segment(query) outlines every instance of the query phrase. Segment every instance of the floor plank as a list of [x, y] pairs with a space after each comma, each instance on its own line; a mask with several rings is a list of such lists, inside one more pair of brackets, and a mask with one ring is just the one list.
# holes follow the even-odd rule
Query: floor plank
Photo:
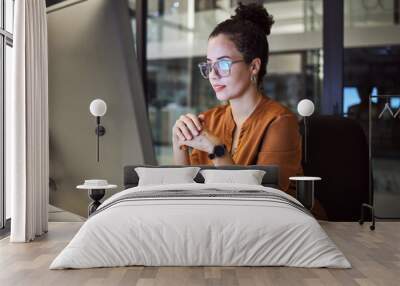
[[83, 222], [49, 222], [49, 233], [31, 243], [9, 243], [8, 238], [0, 240], [0, 285], [4, 286], [25, 285], [64, 285], [68, 286], [77, 285], [125, 285], [148, 286], [178, 286], [182, 285], [207, 286], [223, 285], [236, 286], [293, 285], [316, 286], [320, 285], [379, 286], [399, 285], [398, 278], [400, 271], [400, 222], [378, 222], [376, 231], [370, 231], [367, 225], [361, 226], [354, 222], [341, 222], [337, 223], [321, 221], [321, 225], [350, 261], [353, 269], [315, 269], [280, 267], [146, 267], [142, 266], [77, 270], [65, 270], [49, 271], [48, 267], [57, 254], [64, 248], [81, 226]]

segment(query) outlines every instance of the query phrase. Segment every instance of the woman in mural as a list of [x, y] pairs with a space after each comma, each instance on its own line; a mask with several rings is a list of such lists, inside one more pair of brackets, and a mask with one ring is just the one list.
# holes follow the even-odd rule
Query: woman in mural
[[[297, 117], [287, 108], [281, 104], [267, 97], [261, 88], [269, 57], [269, 47], [267, 37], [274, 22], [272, 17], [263, 6], [255, 3], [244, 5], [239, 3], [235, 15], [217, 25], [209, 36], [206, 62], [199, 64], [202, 76], [210, 81], [218, 100], [228, 102], [228, 104], [215, 107], [198, 115], [192, 114], [182, 115], [173, 126], [173, 150], [175, 163], [181, 165], [265, 165], [274, 164], [280, 166], [280, 189], [294, 195], [294, 188], [289, 181], [289, 177], [302, 174], [301, 157], [301, 140]], [[188, 147], [192, 147], [191, 153]]]

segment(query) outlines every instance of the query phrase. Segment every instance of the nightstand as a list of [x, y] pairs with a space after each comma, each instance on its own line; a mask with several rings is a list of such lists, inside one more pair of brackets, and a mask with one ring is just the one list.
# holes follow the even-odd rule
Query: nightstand
[[315, 181], [318, 181], [322, 179], [319, 177], [299, 176], [295, 176], [297, 177], [290, 177], [289, 180], [296, 181], [296, 198], [309, 210], [311, 210], [314, 204], [314, 187]]
[[108, 184], [107, 180], [85, 180], [85, 182], [83, 185], [79, 185], [75, 188], [79, 189], [83, 189], [88, 190], [88, 195], [92, 200], [92, 201], [88, 207], [88, 216], [90, 216], [99, 207], [101, 203], [100, 200], [104, 197], [106, 189], [112, 189], [117, 188], [117, 185]]

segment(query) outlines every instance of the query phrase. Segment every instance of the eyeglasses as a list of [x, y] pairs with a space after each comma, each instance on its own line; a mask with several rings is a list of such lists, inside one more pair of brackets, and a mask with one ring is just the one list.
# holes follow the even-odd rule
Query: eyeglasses
[[208, 79], [213, 68], [214, 70], [218, 76], [222, 77], [226, 77], [230, 75], [231, 71], [231, 66], [234, 64], [239, 62], [243, 62], [245, 60], [239, 60], [233, 61], [229, 59], [220, 59], [213, 63], [205, 62], [198, 64], [198, 66], [200, 70], [201, 75], [206, 79]]

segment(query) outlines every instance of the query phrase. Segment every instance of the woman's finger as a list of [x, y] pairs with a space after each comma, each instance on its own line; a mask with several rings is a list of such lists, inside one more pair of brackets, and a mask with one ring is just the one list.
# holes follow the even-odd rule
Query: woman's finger
[[184, 141], [185, 139], [185, 137], [179, 128], [175, 127], [174, 130], [174, 134], [176, 134], [176, 135], [179, 139], [180, 141]]
[[199, 118], [196, 115], [188, 113], [188, 114], [185, 115], [190, 118], [192, 120], [196, 127], [198, 131], [201, 131], [202, 129], [202, 125]]
[[185, 138], [185, 139], [190, 140], [192, 139], [192, 137], [191, 133], [186, 125], [183, 121], [179, 120], [176, 124], [177, 124], [177, 128], [182, 132]]
[[185, 138], [181, 131], [177, 126], [177, 122], [179, 121], [176, 121], [172, 129], [172, 132], [173, 136], [179, 137], [177, 138], [180, 140], [184, 140]]
[[199, 113], [198, 118], [203, 127], [204, 130], [205, 116], [204, 114], [200, 114]]
[[197, 136], [199, 134], [199, 130], [198, 132], [197, 128], [191, 118], [183, 115], [180, 117], [180, 121], [183, 121], [184, 123], [188, 128], [193, 136]]

